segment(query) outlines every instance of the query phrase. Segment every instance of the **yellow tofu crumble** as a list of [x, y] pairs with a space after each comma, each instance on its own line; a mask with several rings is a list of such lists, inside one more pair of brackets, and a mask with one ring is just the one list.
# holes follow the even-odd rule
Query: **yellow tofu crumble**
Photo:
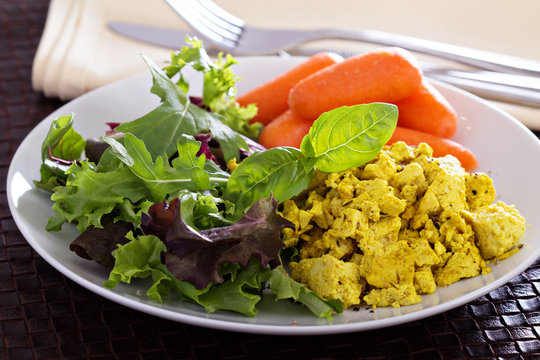
[[346, 307], [359, 305], [362, 301], [374, 307], [383, 306], [396, 307], [420, 303], [422, 294], [432, 294], [438, 286], [447, 286], [461, 279], [489, 273], [488, 260], [502, 258], [514, 253], [525, 230], [525, 220], [514, 207], [495, 200], [493, 181], [485, 173], [467, 173], [456, 158], [449, 156], [434, 159], [432, 150], [427, 144], [411, 147], [401, 141], [389, 146], [385, 146], [375, 159], [362, 166], [339, 173], [328, 174], [317, 172], [308, 189], [295, 198], [284, 202], [281, 214], [295, 225], [295, 229], [284, 229], [284, 240], [287, 247], [298, 247], [300, 261], [290, 263], [291, 276], [325, 298], [341, 299]]

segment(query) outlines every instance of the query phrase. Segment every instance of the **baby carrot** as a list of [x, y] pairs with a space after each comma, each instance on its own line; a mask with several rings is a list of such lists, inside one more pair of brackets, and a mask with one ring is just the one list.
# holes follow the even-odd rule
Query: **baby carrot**
[[290, 110], [287, 110], [267, 125], [266, 125], [261, 132], [259, 139], [260, 144], [267, 148], [271, 148], [281, 146], [290, 146], [299, 148], [303, 137], [309, 132], [314, 120], [305, 119], [298, 116]]
[[289, 108], [303, 118], [316, 118], [322, 113], [341, 106], [375, 102], [385, 102], [394, 103], [413, 94], [420, 88], [422, 80], [422, 74], [413, 56], [408, 51], [398, 48], [384, 48], [348, 58], [341, 62], [330, 66], [307, 77], [294, 86], [289, 95]]
[[477, 167], [478, 163], [476, 158], [472, 151], [468, 149], [464, 146], [452, 140], [416, 130], [397, 126], [391, 138], [387, 144], [391, 144], [398, 141], [403, 141], [409, 145], [417, 145], [423, 142], [426, 143], [432, 147], [434, 156], [439, 157], [447, 155], [453, 155], [460, 161], [462, 166], [468, 171]]
[[454, 109], [440, 93], [430, 84], [424, 80], [420, 89], [412, 95], [395, 103], [399, 109], [399, 116], [398, 125], [409, 128], [433, 134], [441, 137], [450, 138], [455, 133], [457, 126], [457, 115]]
[[326, 67], [343, 60], [341, 56], [331, 53], [319, 53], [312, 56], [308, 59], [280, 76], [253, 89], [237, 97], [237, 102], [243, 106], [253, 103], [257, 104], [258, 109], [258, 113], [250, 122], [259, 122], [265, 125], [288, 109], [287, 101], [290, 90], [300, 80]]

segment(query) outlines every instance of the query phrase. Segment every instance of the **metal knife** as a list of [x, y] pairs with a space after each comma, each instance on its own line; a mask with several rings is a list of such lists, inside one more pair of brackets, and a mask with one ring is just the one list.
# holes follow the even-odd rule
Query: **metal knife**
[[[443, 81], [487, 99], [540, 108], [540, 83], [538, 79], [522, 75], [504, 74], [487, 71], [470, 72], [453, 70], [430, 65], [423, 67], [424, 74], [429, 77]], [[179, 49], [184, 43], [186, 35], [194, 36], [190, 32], [147, 25], [122, 22], [110, 22], [106, 25], [113, 31], [129, 38], [171, 49]], [[307, 56], [319, 51], [330, 51], [322, 49], [317, 50], [300, 48], [288, 52], [292, 55], [302, 55]], [[219, 50], [205, 45], [209, 54], [216, 54]], [[354, 54], [341, 51], [344, 58]]]
[[179, 49], [185, 42], [186, 35], [193, 36], [193, 35], [186, 31], [178, 30], [147, 25], [123, 22], [110, 22], [106, 24], [109, 29], [119, 34], [132, 39], [171, 49]]

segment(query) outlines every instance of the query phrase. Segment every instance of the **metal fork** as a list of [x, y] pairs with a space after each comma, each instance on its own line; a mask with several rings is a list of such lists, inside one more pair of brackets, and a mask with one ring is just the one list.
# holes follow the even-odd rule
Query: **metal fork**
[[187, 22], [200, 37], [222, 50], [238, 55], [258, 55], [271, 54], [292, 49], [303, 43], [316, 40], [331, 39], [351, 40], [390, 46], [401, 47], [412, 51], [450, 60], [483, 69], [540, 76], [540, 62], [511, 56], [453, 45], [406, 36], [370, 30], [351, 30], [332, 28], [325, 29], [299, 30], [265, 29], [246, 25], [244, 21], [224, 10], [210, 0], [166, 0], [169, 5]]

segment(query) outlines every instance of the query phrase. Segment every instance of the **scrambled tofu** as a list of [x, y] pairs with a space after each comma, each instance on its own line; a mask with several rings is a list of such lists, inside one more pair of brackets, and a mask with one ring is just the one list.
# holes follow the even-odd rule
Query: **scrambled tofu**
[[316, 173], [313, 182], [306, 191], [295, 198], [284, 202], [282, 215], [295, 224], [295, 229], [284, 229], [284, 240], [287, 247], [298, 247], [300, 260], [290, 264], [291, 276], [325, 298], [341, 299], [347, 308], [363, 302], [374, 307], [411, 305], [421, 301], [421, 294], [432, 294], [438, 286], [447, 286], [461, 279], [489, 273], [488, 260], [502, 257], [513, 252], [525, 230], [525, 220], [514, 207], [495, 200], [495, 191], [492, 180], [484, 173], [467, 173], [455, 157], [433, 158], [432, 148], [425, 144], [414, 147], [398, 142], [383, 149], [378, 156], [366, 165], [339, 173]]

